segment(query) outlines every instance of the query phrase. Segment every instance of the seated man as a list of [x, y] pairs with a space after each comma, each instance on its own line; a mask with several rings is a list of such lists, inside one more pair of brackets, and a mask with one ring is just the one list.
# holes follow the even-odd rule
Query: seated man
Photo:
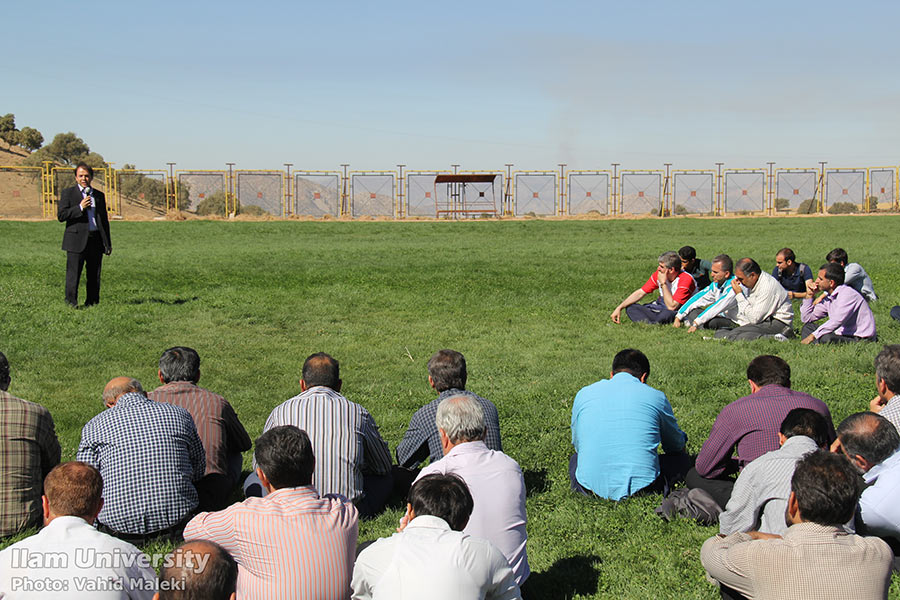
[[790, 411], [783, 421], [778, 436], [781, 447], [777, 450], [766, 453], [751, 462], [742, 470], [735, 483], [733, 491], [725, 510], [719, 516], [720, 533], [724, 535], [744, 531], [753, 531], [782, 535], [786, 529], [785, 517], [790, 490], [790, 482], [796, 463], [804, 456], [819, 449], [829, 449], [828, 427], [823, 416], [813, 410], [798, 408]]
[[455, 475], [431, 474], [417, 481], [410, 489], [404, 524], [392, 537], [379, 539], [360, 552], [353, 569], [352, 598], [360, 600], [379, 598], [427, 598], [431, 600], [464, 600], [521, 599], [521, 594], [513, 572], [503, 554], [487, 540], [471, 537], [462, 532], [473, 509], [473, 499], [462, 479]]
[[9, 363], [5, 355], [0, 351], [0, 435], [0, 538], [15, 534], [25, 529], [39, 524], [41, 516], [41, 490], [43, 478], [60, 462], [61, 451], [50, 412], [43, 406], [20, 399], [8, 393], [11, 380]]
[[184, 531], [185, 540], [200, 539], [213, 541], [227, 550], [238, 564], [237, 597], [242, 598], [263, 598], [271, 600], [302, 598], [345, 599], [348, 595], [358, 534], [358, 511], [346, 498], [329, 495], [321, 497], [312, 483], [316, 460], [310, 438], [294, 425], [271, 427], [257, 439], [255, 452], [257, 476], [268, 493], [262, 498], [252, 497], [218, 512], [201, 512], [189, 522]]
[[[804, 324], [801, 333], [801, 343], [806, 344], [859, 342], [860, 341], [876, 341], [875, 319], [867, 302], [856, 290], [844, 284], [844, 276], [843, 267], [837, 263], [827, 263], [820, 268], [815, 282], [808, 282], [809, 295], [801, 305], [801, 319]], [[827, 316], [829, 320], [817, 326], [815, 322]], [[817, 292], [821, 292], [820, 296], [813, 301], [813, 297]]]
[[242, 452], [251, 450], [251, 441], [233, 408], [224, 397], [197, 386], [200, 376], [200, 357], [194, 349], [186, 347], [173, 347], [164, 351], [159, 361], [158, 378], [163, 385], [147, 395], [151, 400], [168, 403], [184, 408], [191, 414], [204, 448], [206, 457], [206, 474], [196, 485], [199, 497], [199, 510], [215, 510], [227, 506], [233, 489], [239, 482], [242, 465]]
[[484, 442], [486, 429], [484, 415], [481, 405], [475, 397], [468, 395], [458, 395], [444, 399], [438, 407], [435, 419], [445, 457], [422, 469], [418, 479], [433, 473], [456, 474], [464, 480], [474, 500], [474, 509], [463, 532], [474, 537], [486, 539], [504, 554], [515, 574], [517, 584], [521, 586], [530, 574], [526, 549], [527, 535], [526, 530], [525, 485], [522, 472], [516, 461], [501, 452], [489, 449]]
[[697, 288], [700, 289], [704, 288], [710, 284], [710, 273], [712, 266], [710, 261], [696, 258], [696, 251], [694, 247], [690, 246], [684, 246], [677, 251], [681, 260], [682, 271], [686, 272], [694, 278]]
[[835, 248], [826, 255], [826, 261], [837, 263], [844, 267], [845, 276], [844, 283], [857, 291], [870, 303], [877, 300], [872, 281], [866, 271], [857, 263], [849, 263], [848, 253], [843, 248]]
[[789, 299], [802, 299], [808, 297], [807, 282], [813, 281], [813, 275], [808, 265], [796, 261], [794, 252], [789, 248], [782, 248], [776, 255], [776, 265], [771, 274], [782, 286], [787, 291]]
[[[96, 530], [93, 524], [103, 504], [103, 480], [96, 469], [82, 462], [67, 462], [57, 466], [46, 476], [42, 501], [44, 527], [38, 533], [0, 551], [0, 598], [35, 599], [86, 597], [97, 600], [151, 599], [156, 585], [156, 575], [149, 558], [133, 545]], [[92, 584], [98, 589], [85, 587]]]
[[[321, 494], [339, 494], [351, 500], [358, 508], [361, 516], [372, 516], [382, 510], [392, 489], [391, 459], [387, 443], [382, 439], [375, 421], [365, 408], [348, 400], [339, 393], [342, 385], [338, 361], [323, 352], [308, 356], [303, 366], [300, 384], [302, 393], [284, 402], [272, 410], [265, 424], [263, 431], [282, 425], [293, 425], [307, 432], [311, 439], [318, 466], [314, 473], [314, 485]], [[255, 474], [250, 474], [244, 487], [248, 496], [263, 493]]]
[[[762, 273], [759, 265], [753, 259], [745, 257], [739, 260], [735, 267], [735, 278], [732, 283], [738, 308], [736, 320], [738, 327], [731, 330], [720, 330], [715, 333], [714, 338], [734, 340], [754, 340], [762, 337], [789, 338], [794, 336], [792, 325], [794, 313], [788, 294], [774, 278], [766, 273]], [[745, 295], [743, 288], [747, 290]]]
[[428, 457], [432, 463], [440, 460], [443, 456], [441, 438], [435, 425], [435, 416], [439, 404], [446, 398], [463, 394], [470, 395], [480, 403], [484, 413], [486, 428], [484, 441], [488, 449], [502, 451], [498, 415], [496, 407], [488, 400], [466, 390], [467, 372], [465, 357], [459, 352], [444, 349], [437, 352], [430, 358], [427, 365], [429, 385], [439, 394], [437, 398], [423, 406], [414, 413], [407, 430], [396, 449], [396, 453], [398, 465], [407, 469], [416, 469]]
[[843, 453], [863, 476], [865, 487], [860, 497], [856, 527], [858, 532], [864, 535], [875, 535], [885, 540], [893, 550], [894, 554], [900, 554], [900, 479], [900, 435], [895, 427], [886, 419], [873, 412], [860, 412], [849, 416], [838, 426], [837, 440], [832, 447], [833, 451]]
[[[779, 449], [779, 428], [790, 411], [797, 408], [806, 408], [816, 411], [825, 418], [829, 443], [833, 442], [835, 434], [830, 412], [824, 402], [806, 393], [792, 390], [789, 364], [777, 356], [763, 355], [755, 358], [748, 364], [747, 375], [751, 393], [725, 406], [716, 418], [708, 438], [704, 443], [696, 459], [695, 468], [688, 472], [686, 479], [687, 487], [705, 489], [720, 506], [727, 506], [734, 484], [733, 475], [747, 464], [764, 454]], [[736, 447], [737, 455], [732, 457]]]
[[151, 401], [145, 394], [139, 381], [127, 377], [118, 377], [109, 382], [102, 394], [107, 409], [94, 417], [83, 428], [76, 458], [95, 467], [103, 477], [105, 503], [97, 518], [103, 530], [129, 542], [142, 544], [154, 537], [179, 538], [183, 527], [198, 505], [198, 496], [194, 483], [203, 476], [205, 469], [204, 450], [190, 414], [185, 409], [168, 404]]
[[881, 540], [847, 533], [841, 526], [852, 518], [861, 489], [860, 478], [847, 461], [836, 455], [819, 450], [799, 461], [793, 474], [786, 518], [791, 522], [783, 537], [754, 531], [709, 538], [701, 548], [701, 561], [710, 580], [719, 584], [722, 598], [842, 598], [858, 600], [881, 600], [886, 598], [890, 584], [892, 555], [889, 547]]
[[236, 600], [237, 563], [224, 548], [214, 542], [199, 540], [184, 543], [167, 556], [160, 574], [160, 591], [154, 595], [153, 600]]
[[689, 327], [688, 332], [693, 334], [698, 328], [717, 329], [730, 329], [736, 327], [737, 305], [734, 289], [730, 283], [734, 280], [732, 259], [726, 254], [722, 254], [715, 257], [711, 265], [711, 271], [712, 283], [697, 292], [677, 311], [673, 326], [677, 328], [683, 323]]
[[890, 422], [900, 431], [900, 345], [887, 345], [876, 357], [874, 363], [875, 367], [877, 395], [870, 403], [870, 410], [879, 414]]
[[[687, 436], [679, 427], [665, 394], [647, 385], [650, 369], [648, 358], [638, 350], [624, 349], [613, 358], [610, 379], [597, 382], [581, 389], [574, 400], [571, 424], [573, 444], [576, 452], [570, 459], [569, 473], [572, 490], [615, 500], [641, 493], [665, 493], [678, 481], [683, 479], [692, 462], [684, 452]], [[657, 450], [661, 443], [664, 454], [659, 455]]]
[[[659, 256], [657, 269], [643, 286], [633, 292], [617, 306], [610, 316], [614, 323], [620, 323], [620, 314], [624, 308], [631, 321], [661, 324], [670, 323], [674, 320], [676, 312], [683, 303], [687, 301], [696, 289], [696, 284], [691, 276], [681, 270], [681, 259], [675, 251], [668, 251]], [[637, 304], [645, 295], [659, 291], [659, 297], [652, 302], [645, 304]]]

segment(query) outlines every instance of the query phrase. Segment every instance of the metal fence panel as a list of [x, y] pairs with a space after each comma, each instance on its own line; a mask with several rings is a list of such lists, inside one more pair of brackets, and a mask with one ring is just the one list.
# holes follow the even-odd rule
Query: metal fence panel
[[448, 202], [446, 186], [435, 186], [434, 181], [437, 173], [412, 173], [407, 175], [406, 193], [407, 197], [407, 212], [408, 216], [436, 217], [436, 204]]
[[884, 168], [882, 169], [871, 169], [869, 172], [869, 195], [871, 199], [870, 210], [880, 210], [892, 209], [897, 201], [898, 197], [896, 185], [896, 170]]
[[116, 186], [120, 201], [163, 215], [167, 209], [166, 184], [166, 176], [164, 172], [154, 171], [122, 170], [115, 173], [117, 180]]
[[765, 171], [749, 171], [745, 172], [725, 172], [724, 191], [725, 213], [757, 212], [765, 210]]
[[579, 215], [593, 213], [607, 215], [609, 211], [609, 188], [610, 176], [606, 173], [570, 173], [568, 179], [568, 215]]
[[281, 217], [285, 216], [284, 197], [284, 181], [282, 172], [248, 171], [239, 170], [234, 173], [236, 177], [235, 190], [239, 204], [241, 213], [250, 215], [264, 213], [270, 215]]
[[[6, 218], [40, 218], [44, 216], [44, 212], [42, 196], [42, 170], [38, 167], [0, 167], [0, 189], [5, 192], [0, 194], [0, 215]], [[54, 217], [56, 215], [46, 215]]]
[[[206, 172], [196, 171], [180, 171], [175, 174], [179, 192], [179, 210], [196, 211], [199, 204], [204, 200], [216, 194], [220, 194], [224, 197], [226, 190], [226, 171], [210, 171]], [[185, 195], [187, 199], [186, 207], [181, 199]], [[224, 217], [224, 201], [221, 213]], [[187, 189], [186, 195], [182, 190]]]
[[[805, 201], [813, 199], [813, 207], [806, 212], [816, 212], [815, 202], [818, 173], [813, 170], [803, 170], [799, 171], [777, 171], [776, 176], [776, 195], [774, 208], [778, 210], [790, 209], [795, 210]], [[787, 207], [781, 207], [785, 200], [787, 200]]]
[[674, 205], [673, 214], [713, 214], [715, 210], [714, 181], [715, 177], [713, 173], [697, 173], [675, 172], [673, 179], [673, 199]]
[[650, 214], [659, 215], [662, 204], [662, 173], [655, 173], [622, 172], [620, 179], [621, 193], [621, 214]]
[[516, 173], [515, 178], [515, 204], [514, 215], [519, 216], [529, 215], [542, 216], [551, 216], [556, 214], [556, 174], [532, 174]]
[[394, 175], [390, 173], [353, 173], [351, 177], [351, 214], [354, 218], [362, 216], [380, 216], [395, 217], [394, 188]]
[[300, 173], [294, 175], [294, 213], [298, 215], [316, 217], [328, 215], [335, 217], [339, 216], [339, 203], [340, 197], [339, 174]]
[[865, 170], [836, 170], [826, 172], [825, 204], [827, 208], [831, 208], [837, 203], [852, 203], [858, 211], [864, 209], [865, 199]]

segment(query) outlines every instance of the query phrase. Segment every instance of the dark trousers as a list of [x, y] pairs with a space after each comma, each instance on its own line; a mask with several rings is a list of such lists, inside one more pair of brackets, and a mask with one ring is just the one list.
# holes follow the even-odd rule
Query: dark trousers
[[103, 524], [98, 522], [98, 530], [134, 545], [142, 546], [152, 541], [173, 541], [178, 542], [183, 539], [183, 531], [189, 521], [195, 516], [196, 512], [191, 512], [183, 519], [171, 527], [163, 530], [141, 534], [135, 534], [120, 532], [114, 530]]
[[[693, 470], [694, 457], [684, 453], [659, 454], [660, 473], [653, 482], [633, 493], [632, 496], [656, 493], [668, 494], [675, 484], [684, 481], [686, 475], [689, 470]], [[574, 491], [587, 496], [596, 496], [593, 492], [585, 488], [577, 481], [576, 472], [579, 456], [575, 453], [570, 457], [569, 470], [570, 487]]]
[[[712, 318], [702, 325], [701, 328], [713, 330], [722, 329], [731, 329], [737, 326], [735, 322], [725, 317], [717, 316]], [[696, 308], [689, 310], [686, 316], [686, 321], [692, 322], [706, 309], [704, 308]]]
[[194, 484], [198, 493], [199, 502], [198, 511], [214, 511], [224, 509], [232, 503], [232, 495], [240, 479], [242, 464], [242, 453], [231, 453], [228, 457], [228, 474], [213, 473], [206, 475]]
[[99, 303], [100, 279], [103, 251], [103, 247], [101, 235], [98, 231], [89, 233], [87, 244], [83, 252], [67, 252], [65, 295], [66, 303], [77, 307], [78, 287], [82, 272], [86, 265], [86, 294], [85, 305], [93, 305]]
[[749, 325], [740, 326], [730, 330], [718, 330], [714, 336], [715, 338], [733, 340], [754, 340], [765, 337], [772, 337], [780, 334], [787, 338], [794, 338], [794, 333], [790, 325], [770, 317], [761, 323]]
[[890, 316], [894, 319], [898, 321], [900, 321], [900, 306], [895, 306], [891, 308], [890, 312]]
[[631, 321], [636, 322], [644, 322], [654, 324], [665, 324], [673, 322], [675, 318], [676, 312], [667, 308], [661, 299], [658, 299], [653, 302], [646, 304], [633, 304], [626, 307], [625, 311]]
[[686, 474], [685, 481], [687, 487], [693, 489], [698, 488], [707, 492], [716, 502], [724, 510], [732, 493], [735, 481], [734, 479], [726, 476], [718, 478], [707, 478], [700, 476], [695, 468], [691, 468]]
[[[877, 341], [877, 336], [873, 336], [869, 338], [839, 335], [832, 333], [828, 333], [821, 336], [818, 340], [811, 342], [815, 344], [830, 343], [847, 343], [869, 341]], [[803, 325], [801, 332], [801, 339], [805, 338], [813, 333], [819, 327], [814, 323], [807, 323]]]

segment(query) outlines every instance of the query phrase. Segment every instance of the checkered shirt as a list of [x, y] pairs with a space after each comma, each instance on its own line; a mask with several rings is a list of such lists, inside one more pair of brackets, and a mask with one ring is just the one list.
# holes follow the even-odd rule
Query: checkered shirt
[[900, 431], [900, 394], [898, 394], [889, 399], [889, 400], [882, 409], [879, 414], [890, 422]]
[[96, 466], [104, 480], [104, 505], [97, 521], [118, 532], [143, 535], [167, 529], [180, 522], [198, 506], [198, 496], [193, 483], [205, 474], [205, 457], [203, 447], [190, 414], [185, 409], [168, 404], [154, 402], [142, 394], [130, 393], [121, 396], [115, 406], [97, 415], [84, 426], [76, 459]]
[[403, 438], [396, 448], [397, 461], [400, 466], [408, 468], [415, 468], [427, 458], [433, 463], [443, 458], [443, 452], [437, 427], [435, 421], [438, 406], [443, 399], [459, 395], [467, 395], [476, 398], [480, 403], [484, 412], [486, 428], [485, 443], [490, 450], [502, 451], [498, 412], [493, 403], [469, 391], [456, 389], [442, 391], [438, 397], [415, 412]]
[[60, 447], [55, 431], [53, 420], [48, 410], [43, 406], [16, 398], [5, 391], [0, 390], [0, 537], [8, 536], [40, 522], [42, 512], [41, 505], [42, 484], [44, 477], [60, 460]]

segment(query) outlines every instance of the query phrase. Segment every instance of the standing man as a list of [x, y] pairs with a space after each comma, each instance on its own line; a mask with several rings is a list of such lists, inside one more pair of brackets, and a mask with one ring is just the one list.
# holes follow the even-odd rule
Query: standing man
[[102, 192], [92, 189], [93, 169], [84, 163], [80, 163], [76, 166], [75, 175], [77, 185], [64, 189], [61, 194], [57, 211], [58, 221], [67, 223], [61, 248], [68, 252], [67, 259], [65, 294], [66, 302], [73, 307], [77, 306], [78, 287], [83, 267], [87, 264], [85, 307], [99, 303], [101, 263], [103, 254], [109, 255], [112, 251], [109, 224], [105, 196]]
[[[836, 343], [867, 341], [877, 340], [874, 316], [868, 304], [861, 294], [845, 284], [844, 268], [838, 263], [832, 262], [821, 266], [816, 282], [806, 282], [810, 293], [801, 306], [801, 319], [804, 323], [801, 334], [803, 344]], [[828, 319], [825, 323], [817, 326], [816, 322], [827, 315]], [[823, 293], [813, 301], [813, 297], [816, 292]]]
[[762, 272], [758, 263], [751, 258], [746, 257], [739, 260], [735, 267], [735, 278], [732, 282], [738, 309], [736, 321], [738, 325], [734, 330], [718, 330], [713, 337], [732, 340], [754, 340], [763, 337], [774, 337], [781, 339], [794, 337], [792, 326], [794, 313], [787, 291], [770, 275]]
[[804, 263], [796, 262], [795, 255], [791, 248], [782, 248], [776, 255], [776, 266], [772, 271], [772, 275], [788, 293], [789, 299], [802, 299], [807, 297], [808, 293], [806, 283], [813, 279], [810, 267]]
[[720, 254], [713, 259], [710, 272], [712, 283], [694, 294], [677, 312], [672, 325], [677, 328], [684, 324], [688, 326], [688, 332], [692, 333], [701, 327], [709, 329], [730, 329], [736, 327], [737, 307], [734, 287], [730, 284], [734, 280], [733, 269], [733, 262], [730, 256], [726, 254]]
[[[680, 306], [689, 299], [696, 289], [696, 284], [691, 275], [682, 271], [681, 259], [675, 251], [667, 251], [658, 257], [658, 268], [649, 278], [645, 284], [633, 292], [615, 308], [610, 317], [614, 323], [620, 323], [620, 315], [623, 308], [632, 322], [644, 322], [656, 324], [672, 323]], [[645, 295], [659, 291], [659, 297], [652, 302], [645, 304], [637, 304]]]

